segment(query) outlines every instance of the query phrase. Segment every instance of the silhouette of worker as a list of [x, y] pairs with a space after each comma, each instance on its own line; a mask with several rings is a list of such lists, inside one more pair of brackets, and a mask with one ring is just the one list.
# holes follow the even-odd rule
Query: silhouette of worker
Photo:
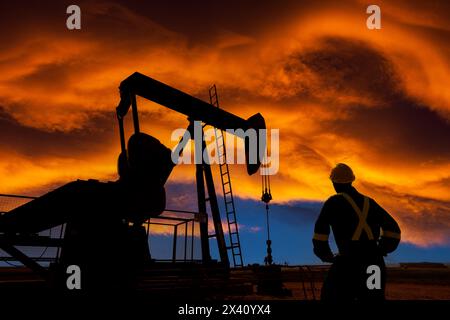
[[[383, 257], [395, 250], [400, 242], [400, 229], [396, 221], [378, 204], [372, 199], [358, 192], [351, 184], [356, 179], [351, 168], [340, 162], [331, 172], [330, 177], [337, 194], [332, 196], [325, 202], [315, 225], [313, 241], [314, 253], [324, 262], [333, 263], [322, 286], [321, 299], [325, 301], [384, 300], [385, 296], [385, 265]], [[330, 248], [328, 240], [331, 226], [339, 253], [334, 255]], [[379, 282], [372, 278], [368, 281], [372, 274], [377, 278], [377, 272], [367, 268], [374, 265], [379, 268]]]

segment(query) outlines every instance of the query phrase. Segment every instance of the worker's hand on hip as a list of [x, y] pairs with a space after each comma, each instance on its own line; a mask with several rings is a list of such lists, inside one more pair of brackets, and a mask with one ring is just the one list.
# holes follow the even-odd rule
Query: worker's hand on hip
[[335, 257], [337, 256], [333, 255], [328, 255], [330, 256], [323, 257], [322, 260], [323, 262], [332, 263], [335, 261]]

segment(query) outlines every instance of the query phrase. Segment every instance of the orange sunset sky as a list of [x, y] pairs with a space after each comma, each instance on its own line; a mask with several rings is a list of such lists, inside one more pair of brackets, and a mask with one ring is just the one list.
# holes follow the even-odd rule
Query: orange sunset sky
[[[73, 2], [18, 1], [0, 6], [0, 193], [39, 195], [57, 186], [78, 178], [116, 179], [116, 160], [120, 149], [114, 110], [119, 100], [118, 85], [136, 70], [207, 101], [210, 84], [217, 84], [222, 108], [245, 118], [259, 112], [263, 114], [269, 127], [280, 129], [280, 172], [271, 179], [276, 203], [289, 205], [298, 201], [323, 201], [334, 192], [328, 178], [330, 169], [339, 161], [351, 165], [357, 177], [356, 188], [374, 198], [400, 222], [404, 241], [420, 246], [446, 245], [450, 243], [450, 8], [447, 1], [377, 1], [382, 13], [382, 30], [367, 30], [366, 23], [368, 2], [362, 1], [227, 1], [219, 2], [155, 1], [75, 1], [82, 11], [82, 30], [69, 31], [66, 27], [66, 7]], [[187, 127], [186, 117], [139, 98], [143, 131], [155, 136], [171, 148], [176, 144], [169, 139], [173, 129]], [[237, 198], [259, 200], [260, 177], [246, 175], [244, 166], [232, 166], [232, 173]], [[192, 167], [185, 166], [174, 169], [171, 183], [191, 183], [194, 178]]]

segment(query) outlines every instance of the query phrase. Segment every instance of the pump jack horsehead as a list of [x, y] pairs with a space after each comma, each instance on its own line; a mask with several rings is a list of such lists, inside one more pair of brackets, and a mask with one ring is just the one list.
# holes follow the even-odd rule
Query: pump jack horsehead
[[[255, 163], [249, 162], [249, 143], [245, 133], [248, 129], [265, 129], [265, 120], [259, 112], [246, 120], [226, 111], [144, 75], [136, 72], [120, 83], [120, 103], [116, 109], [119, 126], [121, 152], [118, 158], [118, 169], [119, 179], [114, 182], [100, 182], [96, 180], [79, 180], [68, 183], [50, 192], [0, 216], [0, 248], [34, 271], [41, 274], [48, 279], [55, 279], [54, 274], [61, 275], [68, 265], [78, 265], [85, 275], [83, 279], [89, 287], [99, 287], [110, 283], [111, 275], [117, 280], [118, 274], [128, 281], [128, 276], [143, 268], [150, 257], [145, 229], [141, 226], [147, 219], [160, 216], [165, 209], [166, 201], [165, 184], [174, 166], [170, 150], [155, 138], [140, 131], [136, 96], [140, 96], [187, 116], [188, 122], [187, 130], [192, 134], [194, 120], [222, 130], [233, 129], [236, 135], [246, 140], [245, 146], [247, 171], [250, 176], [257, 172], [261, 164], [258, 156]], [[230, 265], [210, 165], [204, 162], [196, 165], [196, 176], [202, 262], [206, 264], [212, 263], [209, 245], [209, 238], [216, 237], [220, 262], [226, 269]], [[27, 245], [36, 245], [43, 240], [36, 233], [65, 224], [63, 239], [47, 239], [45, 245], [59, 248], [60, 254], [56, 264], [46, 269], [15, 247], [28, 240]], [[134, 131], [126, 143], [124, 119], [131, 107]], [[209, 200], [215, 232], [211, 237], [208, 233], [206, 204]], [[265, 148], [265, 139], [257, 135], [257, 148]], [[202, 136], [202, 150], [194, 150], [202, 155], [206, 145]], [[181, 152], [185, 145], [176, 147]]]

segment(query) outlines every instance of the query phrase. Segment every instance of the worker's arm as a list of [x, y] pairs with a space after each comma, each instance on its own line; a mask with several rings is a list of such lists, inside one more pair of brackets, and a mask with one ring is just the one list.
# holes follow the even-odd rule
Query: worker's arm
[[379, 215], [381, 230], [381, 236], [379, 240], [379, 247], [382, 254], [385, 255], [394, 251], [398, 246], [400, 242], [401, 238], [401, 231], [398, 224], [392, 216], [385, 210], [382, 207], [375, 203], [376, 209]]
[[330, 232], [329, 216], [330, 208], [330, 200], [327, 200], [324, 204], [317, 220], [315, 224], [313, 240], [314, 253], [318, 257], [324, 262], [333, 262], [334, 256], [330, 248], [329, 244], [328, 239]]

